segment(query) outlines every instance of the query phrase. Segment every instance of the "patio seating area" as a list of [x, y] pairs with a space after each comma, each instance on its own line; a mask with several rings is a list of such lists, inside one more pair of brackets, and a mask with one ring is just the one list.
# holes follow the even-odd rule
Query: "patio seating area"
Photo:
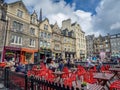
[[0, 78], [4, 79], [4, 83], [5, 87], [12, 89], [13, 87], [15, 88], [16, 86], [16, 89], [14, 90], [18, 90], [17, 89], [17, 88], [21, 88], [21, 90], [58, 90], [115, 90], [113, 89], [119, 90], [120, 88], [120, 68], [115, 65], [111, 66], [109, 64], [107, 65], [103, 65], [101, 68], [100, 72], [97, 71], [96, 66], [92, 67], [93, 68], [86, 69], [85, 66], [79, 65], [75, 65], [75, 66], [70, 68], [66, 67], [65, 66], [61, 72], [59, 69], [57, 69], [54, 71], [50, 70], [45, 64], [41, 64], [39, 65], [33, 65], [31, 69], [27, 71], [27, 74], [26, 74], [19, 72], [10, 71], [10, 69], [9, 68], [5, 68], [1, 67], [0, 72]]

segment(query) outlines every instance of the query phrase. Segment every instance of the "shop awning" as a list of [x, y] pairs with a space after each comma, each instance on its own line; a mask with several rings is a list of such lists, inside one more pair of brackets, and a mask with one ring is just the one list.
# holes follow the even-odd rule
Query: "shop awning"
[[44, 54], [44, 52], [39, 52], [40, 54]]
[[30, 53], [37, 52], [39, 50], [33, 49], [25, 48], [21, 48], [21, 51], [29, 52]]

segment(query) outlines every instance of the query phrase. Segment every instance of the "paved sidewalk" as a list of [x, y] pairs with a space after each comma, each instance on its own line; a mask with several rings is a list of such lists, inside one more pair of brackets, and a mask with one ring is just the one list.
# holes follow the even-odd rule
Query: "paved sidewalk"
[[5, 88], [3, 83], [0, 83], [0, 90], [7, 90], [9, 89]]

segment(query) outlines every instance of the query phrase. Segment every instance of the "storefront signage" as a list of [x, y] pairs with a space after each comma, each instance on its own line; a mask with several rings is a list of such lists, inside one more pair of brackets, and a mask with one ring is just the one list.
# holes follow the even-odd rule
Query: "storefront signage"
[[13, 47], [5, 46], [6, 51], [7, 50], [11, 50], [20, 51], [21, 49], [22, 48]]

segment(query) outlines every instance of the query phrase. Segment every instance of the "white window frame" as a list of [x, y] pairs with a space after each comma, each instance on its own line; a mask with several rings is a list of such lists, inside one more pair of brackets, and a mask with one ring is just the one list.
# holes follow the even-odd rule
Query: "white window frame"
[[32, 17], [32, 23], [34, 23], [35, 25], [36, 19], [35, 17], [34, 17]]
[[[14, 31], [23, 31], [23, 24], [19, 22], [15, 21], [13, 21], [13, 27]], [[16, 25], [15, 26], [15, 24], [16, 24]]]
[[30, 38], [30, 44], [29, 42], [30, 47], [35, 47], [35, 40]]
[[40, 41], [40, 47], [43, 47], [43, 41]]
[[50, 42], [47, 42], [47, 47], [50, 48]]
[[48, 25], [44, 24], [44, 30], [48, 30]]
[[13, 39], [13, 43], [12, 40], [11, 41], [11, 44], [22, 45], [22, 37], [14, 35], [12, 35], [11, 39], [12, 39]]
[[23, 11], [18, 9], [17, 12], [17, 16], [21, 18], [23, 17]]
[[35, 28], [30, 27], [32, 28], [30, 28], [30, 33], [31, 35], [35, 35]]

